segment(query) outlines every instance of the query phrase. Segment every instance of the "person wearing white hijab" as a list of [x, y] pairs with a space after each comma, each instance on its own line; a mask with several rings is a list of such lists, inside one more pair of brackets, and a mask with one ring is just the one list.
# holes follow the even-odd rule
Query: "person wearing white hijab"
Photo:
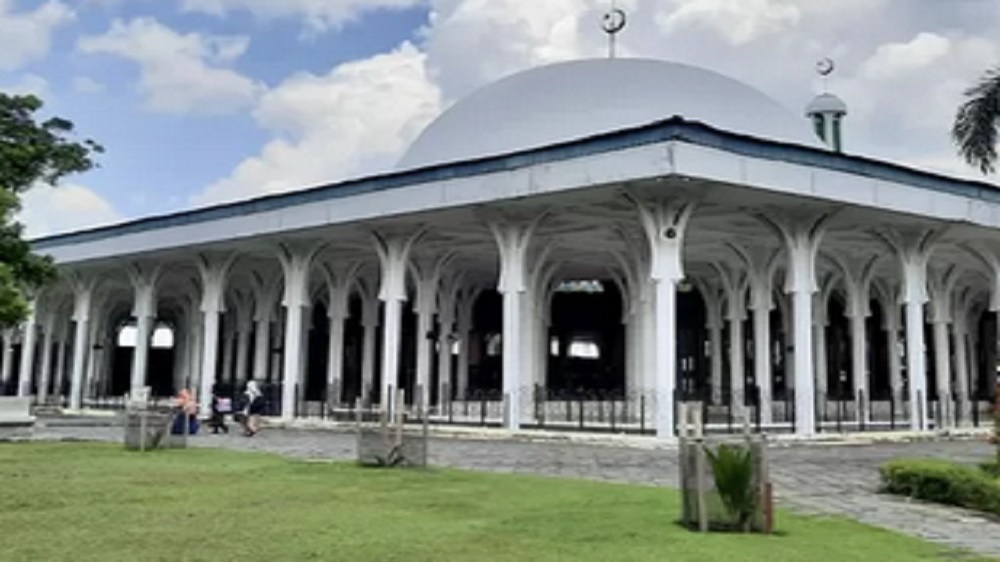
[[249, 438], [253, 436], [260, 430], [260, 418], [264, 408], [264, 401], [263, 396], [256, 381], [251, 380], [247, 383], [247, 387], [245, 393], [245, 419], [244, 423], [245, 433]]

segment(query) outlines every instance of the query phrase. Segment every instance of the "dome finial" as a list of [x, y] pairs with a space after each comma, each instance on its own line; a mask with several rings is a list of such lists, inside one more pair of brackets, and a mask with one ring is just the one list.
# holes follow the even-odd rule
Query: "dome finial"
[[609, 38], [609, 58], [614, 59], [616, 54], [616, 40], [617, 36], [625, 27], [627, 23], [627, 17], [625, 11], [617, 7], [617, 3], [613, 1], [611, 10], [604, 15], [602, 24], [602, 28]]
[[812, 121], [816, 135], [822, 140], [833, 150], [839, 153], [842, 149], [842, 125], [843, 119], [847, 114], [847, 106], [842, 100], [828, 91], [828, 78], [836, 68], [834, 61], [830, 58], [825, 58], [816, 63], [816, 70], [823, 80], [823, 93], [816, 97], [806, 108], [806, 116]]
[[826, 57], [817, 62], [816, 67], [816, 71], [823, 79], [823, 93], [827, 93], [828, 89], [828, 77], [835, 71], [836, 67], [834, 60], [828, 57]]

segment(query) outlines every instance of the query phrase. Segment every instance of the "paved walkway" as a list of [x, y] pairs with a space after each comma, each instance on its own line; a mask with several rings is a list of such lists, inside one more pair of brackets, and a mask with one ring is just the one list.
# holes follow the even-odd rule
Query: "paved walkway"
[[[884, 461], [898, 457], [937, 457], [973, 463], [989, 455], [993, 449], [984, 442], [956, 441], [866, 445], [799, 445], [774, 447], [770, 454], [772, 474], [779, 503], [798, 512], [844, 516], [955, 548], [966, 549], [1000, 559], [1000, 524], [958, 509], [912, 502], [875, 493], [878, 482], [877, 467]], [[465, 469], [547, 475], [654, 485], [677, 486], [676, 451], [664, 448], [611, 445], [464, 438], [460, 439], [433, 439], [430, 445], [431, 464]], [[354, 435], [339, 431], [269, 429], [251, 439], [236, 435], [194, 437], [191, 444], [197, 446], [270, 452], [296, 457], [348, 460], [355, 457]], [[52, 427], [38, 430], [38, 437], [120, 440], [121, 429], [105, 427]]]

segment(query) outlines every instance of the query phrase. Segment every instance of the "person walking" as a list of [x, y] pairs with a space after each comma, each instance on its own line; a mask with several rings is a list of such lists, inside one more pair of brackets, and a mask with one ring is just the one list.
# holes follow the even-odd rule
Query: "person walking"
[[218, 385], [213, 388], [211, 407], [211, 417], [209, 421], [213, 434], [218, 434], [220, 430], [227, 434], [229, 433], [229, 428], [225, 421], [225, 415], [231, 412], [231, 402], [229, 398], [223, 396]]
[[264, 399], [262, 394], [256, 381], [250, 381], [247, 383], [247, 387], [245, 393], [244, 419], [245, 436], [252, 437], [260, 430], [260, 418], [264, 409]]

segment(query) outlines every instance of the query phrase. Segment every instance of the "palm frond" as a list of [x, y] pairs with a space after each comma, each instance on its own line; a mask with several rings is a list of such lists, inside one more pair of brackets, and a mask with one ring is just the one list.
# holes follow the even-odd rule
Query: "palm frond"
[[952, 136], [960, 154], [964, 160], [985, 174], [993, 173], [996, 169], [997, 149], [996, 145], [998, 136], [997, 123], [1000, 116], [1000, 66], [988, 71], [980, 80], [978, 84], [965, 91], [966, 101], [959, 107], [952, 130]]

